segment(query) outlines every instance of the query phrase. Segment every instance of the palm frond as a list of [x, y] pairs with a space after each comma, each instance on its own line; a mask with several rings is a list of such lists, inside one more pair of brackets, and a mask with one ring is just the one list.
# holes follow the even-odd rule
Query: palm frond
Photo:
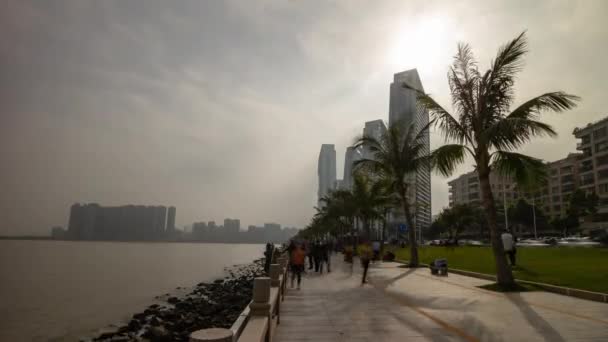
[[514, 97], [514, 92], [513, 88], [515, 80], [515, 76], [523, 67], [523, 57], [528, 52], [527, 41], [524, 31], [517, 37], [500, 48], [494, 60], [491, 67], [482, 79], [480, 86], [480, 95], [479, 112], [484, 114], [480, 117], [481, 123], [481, 130], [484, 130], [505, 115]]
[[503, 176], [513, 177], [519, 186], [526, 188], [534, 187], [534, 184], [541, 184], [545, 182], [547, 177], [547, 165], [541, 160], [536, 158], [513, 152], [501, 151], [495, 151], [492, 155], [491, 169]]
[[454, 141], [461, 144], [467, 142], [473, 143], [464, 127], [445, 109], [430, 96], [427, 94], [412, 87], [405, 83], [403, 84], [405, 88], [416, 91], [417, 95], [417, 104], [418, 110], [424, 110], [429, 112], [429, 115], [435, 127], [439, 127], [446, 140]]
[[541, 95], [530, 100], [521, 105], [507, 116], [491, 124], [482, 134], [480, 138], [498, 150], [505, 149], [511, 150], [516, 149], [536, 136], [546, 136], [555, 137], [557, 134], [551, 126], [538, 120], [542, 111], [549, 111], [560, 112], [575, 107], [579, 97], [561, 92], [553, 92]]
[[433, 168], [441, 174], [446, 177], [450, 176], [459, 164], [464, 162], [467, 150], [466, 146], [455, 144], [447, 144], [449, 145], [444, 145], [435, 150], [431, 154], [431, 159]]
[[576, 107], [576, 102], [580, 101], [580, 97], [560, 91], [556, 92], [549, 92], [533, 98], [522, 104], [510, 113], [507, 117], [508, 118], [537, 119], [542, 111], [546, 111], [561, 112]]

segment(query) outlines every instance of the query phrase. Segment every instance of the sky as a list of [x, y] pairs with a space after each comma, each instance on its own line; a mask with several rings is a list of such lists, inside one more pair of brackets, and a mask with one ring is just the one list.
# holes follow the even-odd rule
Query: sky
[[[365, 121], [388, 118], [389, 85], [395, 72], [417, 68], [425, 90], [446, 107], [451, 108], [446, 74], [459, 41], [471, 43], [481, 69], [486, 69], [499, 46], [526, 29], [530, 47], [524, 71], [518, 76], [515, 105], [546, 91], [563, 90], [583, 97], [579, 107], [567, 113], [545, 115], [544, 120], [557, 128], [558, 139], [537, 139], [521, 151], [550, 162], [576, 150], [572, 129], [608, 115], [606, 111], [608, 32], [604, 19], [608, 9], [607, 1], [261, 1], [58, 0], [54, 1], [3, 0], [0, 12], [0, 234], [48, 234], [51, 226], [66, 226], [71, 203], [95, 202], [104, 205], [139, 204], [177, 206], [177, 226], [212, 220], [222, 222], [225, 217], [240, 218], [242, 226], [271, 222], [300, 227], [307, 225], [316, 204], [318, 154], [322, 143], [335, 143], [339, 178], [342, 173], [345, 148], [361, 133]], [[432, 175], [432, 213], [448, 205], [448, 178]], [[439, 132], [431, 131], [431, 149], [444, 143]], [[469, 159], [454, 175], [473, 170]]]

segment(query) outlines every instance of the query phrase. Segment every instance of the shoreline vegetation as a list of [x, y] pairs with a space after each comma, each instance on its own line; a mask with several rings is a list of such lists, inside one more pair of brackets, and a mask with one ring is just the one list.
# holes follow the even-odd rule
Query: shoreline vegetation
[[208, 283], [200, 283], [193, 287], [191, 291], [185, 295], [181, 296], [166, 294], [154, 298], [164, 302], [164, 304], [153, 304], [143, 311], [133, 314], [130, 320], [117, 328], [104, 332], [93, 338], [81, 339], [81, 341], [101, 341], [105, 342], [130, 341], [188, 341], [190, 333], [194, 331], [214, 327], [229, 329], [251, 300], [253, 288], [253, 279], [264, 274], [262, 258], [249, 264], [226, 267], [227, 276]]
[[[608, 257], [608, 248], [600, 247], [549, 247], [545, 248], [523, 247], [517, 249], [517, 266], [512, 268], [514, 276], [518, 279], [602, 293], [608, 293], [608, 265], [605, 261]], [[495, 264], [487, 261], [492, 259], [491, 247], [470, 246], [446, 247], [442, 246], [421, 246], [419, 250], [420, 262], [428, 263], [437, 258], [446, 258], [450, 267], [475, 272], [496, 275]], [[406, 247], [393, 250], [397, 259], [408, 260], [410, 250]]]

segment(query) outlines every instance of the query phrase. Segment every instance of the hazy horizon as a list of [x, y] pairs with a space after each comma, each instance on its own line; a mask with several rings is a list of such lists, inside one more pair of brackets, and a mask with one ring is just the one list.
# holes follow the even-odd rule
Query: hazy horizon
[[[72, 203], [94, 202], [109, 206], [131, 204], [176, 206], [178, 228], [196, 221], [222, 221], [227, 217], [241, 219], [241, 228], [271, 222], [302, 228], [308, 223], [316, 203], [318, 154], [322, 143], [336, 144], [338, 178], [342, 178], [345, 149], [362, 130], [365, 121], [388, 118], [389, 85], [395, 72], [417, 68], [426, 91], [451, 108], [446, 73], [460, 40], [471, 44], [482, 69], [486, 69], [499, 46], [526, 29], [530, 47], [524, 71], [518, 76], [516, 105], [530, 97], [547, 91], [562, 90], [581, 96], [583, 101], [570, 113], [543, 116], [560, 133], [557, 139], [538, 139], [524, 148], [523, 152], [551, 162], [577, 149], [572, 129], [608, 116], [603, 97], [608, 73], [605, 63], [608, 35], [604, 21], [608, 1], [512, 1], [508, 2], [390, 1], [255, 1], [112, 1], [64, 0], [51, 2], [8, 0], [0, 14], [0, 62], [4, 71], [0, 83], [0, 157], [2, 161], [0, 180], [0, 235], [48, 234], [51, 226], [66, 226]], [[432, 174], [433, 214], [448, 204], [448, 179]], [[432, 149], [443, 142], [435, 131], [431, 134]], [[469, 161], [454, 176], [473, 169]]]

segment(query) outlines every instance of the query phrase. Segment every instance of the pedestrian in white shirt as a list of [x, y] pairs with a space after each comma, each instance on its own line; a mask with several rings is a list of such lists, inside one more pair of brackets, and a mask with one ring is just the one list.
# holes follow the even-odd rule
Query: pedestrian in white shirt
[[515, 266], [516, 264], [516, 251], [515, 240], [513, 236], [510, 232], [509, 230], [505, 230], [502, 234], [501, 236], [504, 252], [508, 255], [511, 266]]

